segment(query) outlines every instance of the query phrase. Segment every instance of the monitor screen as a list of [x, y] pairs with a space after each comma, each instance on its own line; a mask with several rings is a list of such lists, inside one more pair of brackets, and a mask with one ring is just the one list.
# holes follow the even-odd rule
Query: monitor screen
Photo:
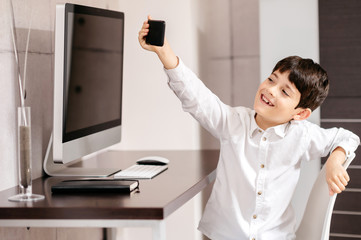
[[122, 77], [123, 45], [123, 18], [112, 15], [111, 17], [98, 11], [94, 13], [87, 8], [71, 5], [66, 17], [65, 48], [65, 73], [63, 107], [64, 105], [63, 134], [63, 142], [65, 142], [116, 126], [121, 124]]
[[78, 160], [87, 155], [101, 150], [120, 142], [121, 136], [123, 64], [124, 34], [124, 13], [110, 10], [67, 3], [56, 5], [54, 72], [54, 103], [52, 153], [46, 154], [53, 157], [49, 162], [47, 156], [44, 162], [44, 169], [49, 175], [56, 176], [74, 175], [81, 176], [96, 176], [98, 171], [102, 176], [109, 174], [108, 170], [102, 171], [96, 169], [91, 173], [74, 168], [63, 171], [65, 167], [59, 165], [67, 164]]

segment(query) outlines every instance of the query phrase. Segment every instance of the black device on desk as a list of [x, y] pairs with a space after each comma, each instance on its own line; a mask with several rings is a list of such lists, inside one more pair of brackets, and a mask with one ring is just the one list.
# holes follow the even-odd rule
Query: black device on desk
[[76, 180], [66, 180], [52, 186], [51, 189], [52, 193], [110, 193], [129, 193], [139, 187], [139, 182], [134, 180], [127, 180], [105, 179], [80, 179]]

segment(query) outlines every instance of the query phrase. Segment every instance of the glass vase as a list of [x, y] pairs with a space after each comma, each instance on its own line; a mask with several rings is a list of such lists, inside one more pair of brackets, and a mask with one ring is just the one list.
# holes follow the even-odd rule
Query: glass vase
[[24, 201], [35, 201], [44, 199], [44, 195], [32, 194], [32, 157], [31, 134], [31, 107], [18, 107], [18, 117], [17, 132], [18, 136], [17, 147], [17, 153], [19, 174], [19, 189], [20, 193], [16, 195], [9, 198], [9, 201], [23, 202]]

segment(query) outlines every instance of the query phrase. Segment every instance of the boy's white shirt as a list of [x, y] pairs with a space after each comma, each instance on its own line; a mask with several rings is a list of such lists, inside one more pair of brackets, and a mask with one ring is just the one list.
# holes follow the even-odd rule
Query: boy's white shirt
[[220, 154], [216, 180], [210, 197], [199, 225], [199, 230], [213, 240], [254, 239], [258, 240], [289, 239], [295, 239], [295, 218], [290, 203], [300, 172], [300, 165], [302, 160], [311, 160], [326, 156], [338, 146], [342, 147], [348, 156], [354, 152], [359, 144], [360, 140], [355, 134], [341, 128], [323, 129], [318, 126], [307, 121], [293, 121], [270, 128], [264, 131], [258, 127], [254, 119], [255, 111], [244, 107], [231, 107], [225, 104], [205, 86], [191, 70], [179, 58], [179, 64], [175, 69], [165, 70], [169, 78], [168, 84], [181, 101], [184, 111], [188, 112], [205, 128], [220, 141]]

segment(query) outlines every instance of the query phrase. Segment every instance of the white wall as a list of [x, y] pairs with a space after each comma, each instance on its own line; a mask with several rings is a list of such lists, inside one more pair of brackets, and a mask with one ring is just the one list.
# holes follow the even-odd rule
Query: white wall
[[298, 55], [305, 58], [311, 58], [319, 62], [318, 21], [318, 0], [260, 0], [260, 28], [261, 42], [260, 46], [261, 54], [261, 79], [265, 79], [269, 75], [277, 61], [285, 57], [292, 55]]
[[[270, 74], [275, 64], [280, 60], [285, 57], [293, 55], [298, 55], [304, 58], [310, 58], [319, 63], [318, 8], [318, 0], [260, 0], [260, 32], [261, 78], [261, 82]], [[317, 175], [320, 168], [320, 161], [316, 160], [302, 165], [300, 181], [293, 199], [293, 203], [296, 213], [297, 219], [300, 220], [306, 201], [305, 196], [307, 196]], [[312, 115], [310, 120], [315, 123], [319, 124], [320, 120], [319, 110], [316, 110]]]
[[155, 19], [161, 19], [166, 21], [166, 36], [174, 50], [193, 71], [198, 72], [197, 20], [195, 17], [198, 10], [192, 1], [169, 1], [165, 0], [149, 1], [131, 1], [119, 0], [118, 10], [125, 12], [125, 49], [124, 72], [124, 101], [122, 142], [116, 148], [121, 149], [200, 149], [198, 133], [199, 129], [198, 125], [188, 114], [184, 114], [179, 101], [166, 84], [167, 79], [162, 66], [155, 53], [144, 51], [138, 43], [137, 36], [143, 22], [149, 13]]

